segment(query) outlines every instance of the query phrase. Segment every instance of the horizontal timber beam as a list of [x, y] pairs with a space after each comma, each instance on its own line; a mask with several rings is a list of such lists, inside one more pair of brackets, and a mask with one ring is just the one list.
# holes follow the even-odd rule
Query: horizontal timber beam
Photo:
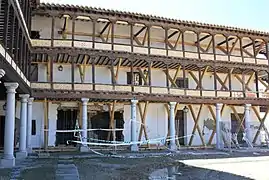
[[221, 103], [231, 105], [238, 105], [251, 104], [254, 106], [264, 106], [269, 104], [269, 99], [261, 98], [213, 98], [184, 96], [162, 95], [157, 95], [142, 93], [132, 93], [128, 92], [128, 93], [115, 92], [109, 91], [111, 92], [95, 91], [82, 92], [74, 91], [55, 91], [33, 90], [33, 97], [36, 99], [44, 99], [44, 98], [57, 100], [66, 99], [70, 99], [75, 100], [80, 99], [84, 97], [95, 100], [108, 100], [129, 101], [134, 98], [140, 101], [159, 102], [178, 102], [188, 104], [212, 104]]

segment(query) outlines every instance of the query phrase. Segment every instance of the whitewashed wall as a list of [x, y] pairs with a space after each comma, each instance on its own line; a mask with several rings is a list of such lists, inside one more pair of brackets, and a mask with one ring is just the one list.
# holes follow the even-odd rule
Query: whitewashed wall
[[[168, 116], [164, 104], [158, 103], [149, 103], [146, 119], [146, 128], [148, 135], [149, 139], [161, 138], [165, 137], [168, 131]], [[44, 139], [44, 135], [43, 131], [44, 125], [44, 112], [43, 103], [38, 102], [34, 102], [33, 109], [33, 119], [36, 120], [36, 130], [37, 134], [34, 136], [32, 136], [32, 144], [35, 148], [39, 147], [43, 147]], [[58, 105], [56, 104], [49, 103], [49, 135], [48, 140], [49, 146], [55, 146], [56, 137], [57, 117], [57, 111]], [[124, 105], [124, 129], [123, 133], [124, 137], [124, 141], [130, 141], [131, 132], [130, 125], [131, 112], [130, 105]], [[194, 124], [194, 121], [189, 110], [187, 114], [187, 118], [185, 122], [186, 129], [185, 130], [185, 142], [189, 143], [193, 128]], [[257, 131], [257, 127], [259, 126], [259, 122], [254, 113], [252, 109], [250, 112], [250, 125], [257, 126], [252, 128], [251, 129], [251, 141], [252, 141]], [[206, 105], [202, 109], [202, 110], [198, 125], [202, 131], [204, 125], [204, 121], [208, 118], [213, 119]], [[233, 113], [230, 107], [226, 106], [222, 116], [222, 120], [230, 125], [231, 123], [231, 113]], [[194, 137], [192, 145], [195, 146], [202, 145], [202, 143], [197, 130], [195, 130]], [[211, 135], [212, 131], [205, 127], [203, 136], [206, 144], [207, 144]], [[137, 106], [137, 136], [139, 135], [139, 131], [141, 123], [140, 115]], [[20, 103], [17, 103], [16, 113], [16, 117], [20, 119]], [[234, 107], [238, 113], [244, 113], [244, 108], [245, 107], [241, 106]], [[197, 117], [200, 105], [193, 105], [194, 112]], [[182, 110], [185, 105], [180, 103], [178, 110]], [[267, 128], [269, 127], [268, 118], [267, 118], [265, 123]], [[260, 142], [261, 134], [257, 140], [257, 144], [261, 143]], [[212, 144], [216, 143], [215, 135]], [[145, 140], [144, 132], [141, 140]], [[215, 106], [212, 107], [215, 113]], [[142, 104], [142, 108], [145, 106]], [[263, 113], [259, 113], [262, 115]]]

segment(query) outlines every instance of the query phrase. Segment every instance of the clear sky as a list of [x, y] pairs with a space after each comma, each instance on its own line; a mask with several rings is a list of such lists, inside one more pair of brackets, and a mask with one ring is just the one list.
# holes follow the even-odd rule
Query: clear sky
[[171, 18], [203, 22], [213, 24], [217, 24], [221, 25], [232, 26], [263, 31], [269, 31], [269, 23], [267, 14], [269, 5], [269, 0], [41, 0], [41, 2], [46, 2], [64, 4], [71, 4], [105, 8], [108, 9], [112, 9], [149, 14]]

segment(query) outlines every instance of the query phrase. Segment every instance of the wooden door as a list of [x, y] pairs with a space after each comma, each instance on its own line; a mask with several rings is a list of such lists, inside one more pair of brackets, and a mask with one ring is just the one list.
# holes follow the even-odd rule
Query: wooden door
[[180, 145], [184, 145], [184, 138], [185, 140], [184, 135], [184, 112], [182, 110], [178, 110], [176, 113], [175, 120], [176, 134], [179, 139], [178, 140], [180, 144]]

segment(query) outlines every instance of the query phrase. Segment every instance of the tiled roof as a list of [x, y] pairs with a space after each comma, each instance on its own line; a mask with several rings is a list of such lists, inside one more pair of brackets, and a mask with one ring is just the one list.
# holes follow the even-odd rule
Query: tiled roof
[[122, 11], [108, 9], [91, 7], [87, 6], [83, 6], [64, 4], [44, 3], [40, 3], [38, 9], [43, 10], [62, 10], [87, 13], [107, 13], [113, 16], [113, 15], [118, 16], [125, 16], [137, 19], [141, 19], [155, 21], [170, 23], [177, 23], [182, 24], [186, 26], [199, 27], [211, 29], [215, 29], [227, 31], [233, 31], [250, 34], [257, 35], [268, 36], [269, 32], [260, 31], [256, 30], [233, 27], [221, 25], [211, 24], [192, 21], [188, 21], [176, 19], [161, 17], [157, 16], [138, 13]]

